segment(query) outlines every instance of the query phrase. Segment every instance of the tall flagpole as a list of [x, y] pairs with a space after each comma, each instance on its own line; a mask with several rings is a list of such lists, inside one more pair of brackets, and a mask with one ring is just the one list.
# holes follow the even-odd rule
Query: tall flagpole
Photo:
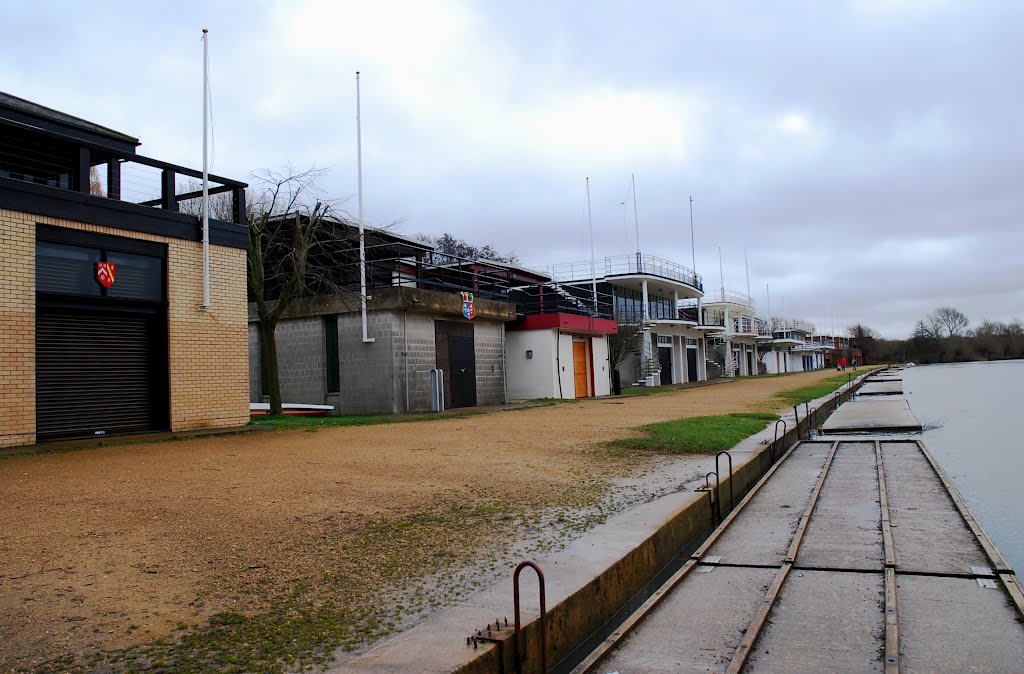
[[747, 255], [747, 250], [748, 249], [744, 248], [744, 252], [746, 272], [746, 278], [747, 294], [748, 298], [752, 301], [752, 297], [750, 295], [750, 290], [749, 267], [749, 261]]
[[360, 296], [362, 331], [362, 342], [371, 343], [376, 341], [368, 336], [366, 268], [364, 217], [361, 148], [361, 110], [360, 87], [360, 73], [356, 70], [356, 95], [357, 149], [358, 211], [360, 278]]
[[[631, 173], [631, 178], [633, 195], [634, 215], [636, 238], [638, 261], [638, 265], [640, 261], [639, 258], [641, 253], [640, 248], [637, 211], [636, 191], [635, 184], [635, 173]], [[642, 271], [642, 270], [638, 268], [638, 273]]]
[[208, 166], [208, 94], [209, 90], [208, 79], [208, 28], [202, 28], [203, 52], [203, 170], [202, 193], [202, 242], [203, 264], [203, 301], [200, 310], [205, 311], [209, 309], [211, 304], [210, 287], [209, 217]]
[[589, 237], [590, 241], [591, 263], [592, 281], [592, 291], [595, 315], [596, 316], [598, 308], [596, 277], [596, 268], [594, 248], [594, 239], [592, 223], [591, 203], [589, 185], [589, 177], [586, 177], [586, 184], [587, 212]]

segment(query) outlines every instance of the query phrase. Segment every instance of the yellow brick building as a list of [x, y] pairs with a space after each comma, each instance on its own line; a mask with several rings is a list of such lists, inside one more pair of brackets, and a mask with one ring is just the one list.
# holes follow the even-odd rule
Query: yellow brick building
[[203, 307], [204, 266], [201, 224], [197, 216], [181, 212], [197, 202], [193, 184], [198, 172], [136, 155], [134, 138], [0, 92], [0, 130], [6, 142], [0, 146], [0, 447], [71, 438], [240, 426], [248, 421], [248, 368], [244, 183], [211, 177], [222, 199], [230, 197], [233, 222], [210, 220], [210, 304]]

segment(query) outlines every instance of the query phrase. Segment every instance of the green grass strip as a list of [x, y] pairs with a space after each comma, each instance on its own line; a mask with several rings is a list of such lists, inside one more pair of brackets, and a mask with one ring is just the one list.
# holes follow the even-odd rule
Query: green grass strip
[[401, 415], [387, 415], [389, 414], [312, 417], [306, 417], [290, 415], [266, 415], [255, 417], [250, 421], [251, 425], [265, 426], [277, 430], [305, 430], [314, 431], [320, 428], [343, 426], [355, 426], [374, 425], [394, 423], [406, 423], [453, 418], [461, 418], [486, 413], [478, 410], [443, 414], [432, 413]]
[[651, 450], [674, 454], [683, 453], [708, 454], [730, 449], [744, 439], [762, 430], [771, 422], [777, 419], [777, 414], [751, 412], [712, 416], [694, 417], [646, 425], [638, 428], [644, 434], [640, 437], [626, 438], [610, 441], [613, 446], [622, 448]]

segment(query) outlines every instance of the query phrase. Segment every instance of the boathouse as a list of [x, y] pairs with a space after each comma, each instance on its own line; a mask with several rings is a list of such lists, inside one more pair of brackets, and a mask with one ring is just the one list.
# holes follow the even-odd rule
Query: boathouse
[[209, 305], [204, 304], [204, 261], [198, 187], [202, 173], [137, 154], [137, 138], [5, 93], [0, 95], [0, 345], [0, 447], [61, 439], [238, 426], [247, 422], [246, 277], [247, 232], [243, 183], [211, 175], [212, 191], [230, 204], [228, 219], [209, 221]]

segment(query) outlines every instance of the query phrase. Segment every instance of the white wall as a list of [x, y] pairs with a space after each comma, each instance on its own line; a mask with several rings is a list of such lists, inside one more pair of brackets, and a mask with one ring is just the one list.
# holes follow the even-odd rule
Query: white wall
[[[570, 334], [560, 333], [557, 338], [558, 342], [559, 364], [558, 376], [561, 381], [561, 397], [569, 399], [575, 398], [574, 360], [573, 357], [573, 338]], [[558, 391], [556, 391], [553, 397], [559, 397]]]
[[[555, 350], [556, 329], [542, 330], [508, 331], [506, 335], [506, 370], [508, 399], [528, 399], [546, 397], [559, 397], [556, 373]], [[526, 350], [533, 350], [533, 358], [526, 358]], [[570, 364], [571, 362], [571, 344], [570, 346]]]
[[608, 350], [608, 337], [603, 335], [601, 336], [594, 336], [591, 340], [592, 349], [593, 349], [592, 359], [594, 370], [594, 395], [599, 396], [610, 395], [611, 391], [610, 380], [610, 372]]

